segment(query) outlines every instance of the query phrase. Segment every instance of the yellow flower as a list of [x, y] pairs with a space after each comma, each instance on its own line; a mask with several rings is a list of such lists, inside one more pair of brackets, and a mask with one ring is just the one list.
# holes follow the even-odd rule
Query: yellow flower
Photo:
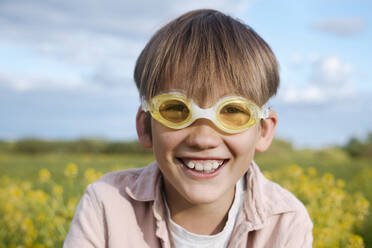
[[65, 176], [72, 179], [72, 178], [76, 178], [78, 173], [78, 168], [76, 164], [72, 163], [71, 163], [69, 164], [68, 164], [64, 172]]
[[61, 195], [62, 195], [63, 191], [63, 187], [59, 185], [57, 185], [53, 187], [53, 194], [58, 196]]
[[84, 177], [87, 183], [89, 184], [99, 179], [102, 175], [102, 173], [98, 172], [98, 173], [92, 168], [90, 168], [86, 170], [84, 174]]
[[27, 217], [28, 218], [25, 218], [22, 224], [22, 229], [25, 231], [32, 229], [34, 227], [33, 224], [33, 223], [31, 219]]
[[16, 186], [12, 186], [14, 187], [11, 187], [9, 191], [10, 191], [10, 196], [13, 198], [21, 198], [23, 195], [23, 191], [19, 188]]
[[41, 223], [45, 221], [46, 219], [46, 215], [42, 213], [43, 214], [39, 214], [38, 218], [37, 216], [37, 221]]
[[44, 191], [40, 190], [35, 190], [37, 191], [31, 191], [27, 194], [28, 198], [34, 201], [38, 204], [40, 205], [45, 204], [45, 203], [48, 198], [48, 196]]
[[312, 167], [308, 168], [308, 174], [311, 176], [315, 176], [317, 173], [316, 169]]
[[342, 188], [346, 187], [345, 186], [345, 181], [341, 179], [338, 179], [336, 182], [337, 187]]
[[74, 214], [76, 206], [77, 206], [78, 201], [77, 199], [72, 197], [72, 198], [69, 199], [66, 206], [66, 215], [67, 217], [71, 217], [72, 218]]
[[347, 244], [346, 248], [362, 248], [364, 247], [363, 240], [359, 235], [351, 234], [350, 234], [348, 238], [348, 246]]
[[30, 190], [32, 188], [32, 184], [30, 182], [26, 181], [21, 183], [21, 188], [26, 191]]
[[291, 165], [289, 168], [289, 172], [292, 174], [290, 175], [296, 178], [297, 176], [297, 178], [301, 176], [303, 174], [303, 170], [300, 166], [296, 165]]
[[33, 247], [38, 248], [43, 248], [48, 247], [42, 244], [37, 244]]
[[51, 176], [50, 172], [46, 169], [41, 169], [39, 172], [39, 178], [42, 183], [45, 183], [49, 181]]
[[272, 174], [268, 171], [262, 171], [262, 172], [267, 179], [272, 180]]
[[24, 237], [24, 241], [27, 247], [31, 247], [33, 246], [33, 242], [34, 240], [32, 236], [28, 235]]
[[325, 173], [322, 178], [323, 183], [325, 183], [327, 185], [334, 185], [334, 177], [333, 175], [329, 173]]
[[11, 203], [6, 203], [4, 208], [5, 212], [5, 213], [9, 214], [13, 212], [14, 210], [14, 205], [10, 204]]

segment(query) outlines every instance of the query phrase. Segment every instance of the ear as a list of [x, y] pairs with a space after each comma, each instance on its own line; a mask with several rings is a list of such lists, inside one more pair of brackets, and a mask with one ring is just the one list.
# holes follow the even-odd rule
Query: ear
[[139, 141], [141, 145], [145, 148], [152, 148], [152, 142], [151, 135], [146, 129], [146, 113], [139, 107], [136, 117], [136, 128]]
[[273, 140], [277, 123], [278, 119], [276, 114], [272, 109], [271, 111], [270, 109], [268, 118], [261, 120], [260, 136], [257, 143], [256, 144], [256, 151], [258, 152], [262, 152], [267, 150], [271, 144], [272, 140]]

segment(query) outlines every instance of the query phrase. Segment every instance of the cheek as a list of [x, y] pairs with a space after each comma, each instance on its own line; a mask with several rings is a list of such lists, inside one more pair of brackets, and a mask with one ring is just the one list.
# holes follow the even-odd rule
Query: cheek
[[258, 136], [259, 138], [258, 132], [255, 130], [248, 130], [248, 131], [228, 137], [227, 139], [227, 143], [232, 153], [236, 156], [240, 158], [241, 157], [253, 157], [255, 150], [256, 145], [258, 141]]
[[168, 154], [168, 153], [173, 151], [179, 144], [181, 142], [182, 138], [178, 131], [175, 131], [165, 127], [159, 123], [155, 121], [152, 121], [152, 136], [154, 147], [153, 145], [154, 152], [156, 156]]

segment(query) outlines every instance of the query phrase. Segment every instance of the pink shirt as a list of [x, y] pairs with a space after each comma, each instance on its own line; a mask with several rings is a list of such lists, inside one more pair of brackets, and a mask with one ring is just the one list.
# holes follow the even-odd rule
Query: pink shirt
[[[171, 239], [167, 227], [165, 207], [163, 203], [161, 191], [162, 187], [162, 177], [155, 161], [145, 168], [126, 170], [107, 174], [95, 183], [89, 185], [78, 206], [67, 237], [64, 244], [63, 248], [76, 247], [82, 248], [89, 247], [172, 247]], [[246, 193], [242, 209], [239, 214], [237, 221], [230, 239], [228, 247], [273, 248], [279, 248], [283, 247], [290, 248], [312, 247], [312, 223], [306, 210], [302, 203], [289, 192], [278, 185], [266, 179], [253, 161], [246, 174]]]

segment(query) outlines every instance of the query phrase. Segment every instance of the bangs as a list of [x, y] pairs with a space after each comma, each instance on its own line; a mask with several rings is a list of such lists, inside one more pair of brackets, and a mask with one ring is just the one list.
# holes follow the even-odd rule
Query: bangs
[[276, 91], [279, 81], [276, 59], [268, 45], [249, 27], [219, 12], [211, 10], [200, 10], [187, 13], [164, 27], [157, 32], [142, 52], [137, 62], [135, 73], [135, 79], [141, 95], [148, 99], [163, 91], [171, 89], [181, 89], [191, 98], [204, 100], [215, 99], [223, 94], [233, 94], [243, 96], [253, 101], [259, 105], [263, 105]]

